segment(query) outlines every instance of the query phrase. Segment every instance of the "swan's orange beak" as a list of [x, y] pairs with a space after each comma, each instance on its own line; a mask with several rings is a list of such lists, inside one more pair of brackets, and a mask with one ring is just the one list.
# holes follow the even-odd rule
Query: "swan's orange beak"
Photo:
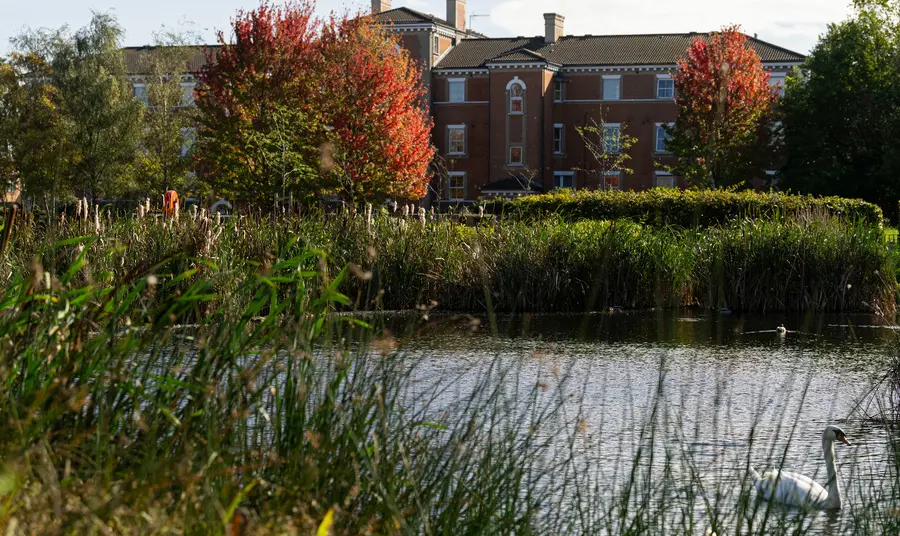
[[848, 445], [851, 445], [850, 441], [845, 437], [847, 436], [842, 436], [838, 439], [844, 443]]

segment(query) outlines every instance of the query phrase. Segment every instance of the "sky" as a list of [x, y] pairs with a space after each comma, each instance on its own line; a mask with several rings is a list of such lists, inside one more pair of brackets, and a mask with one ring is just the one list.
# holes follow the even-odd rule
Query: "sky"
[[[800, 53], [807, 53], [826, 30], [827, 24], [845, 19], [850, 13], [850, 0], [636, 0], [563, 0], [551, 3], [544, 0], [467, 0], [467, 15], [478, 15], [471, 18], [472, 28], [491, 37], [543, 35], [543, 13], [552, 11], [565, 16], [564, 34], [609, 34], [707, 32], [732, 23], [741, 24], [746, 33]], [[251, 9], [258, 5], [258, 0], [155, 0], [142, 2], [114, 0], [0, 0], [0, 56], [11, 51], [9, 39], [27, 28], [56, 28], [66, 25], [74, 29], [86, 25], [93, 11], [113, 13], [126, 31], [123, 45], [134, 46], [151, 44], [154, 32], [165, 26], [171, 28], [192, 28], [204, 42], [214, 42], [217, 30], [227, 30], [229, 21], [240, 8]], [[372, 4], [358, 0], [319, 0], [316, 10], [321, 16], [332, 12], [368, 10]], [[393, 0], [393, 7], [406, 7], [445, 18], [446, 0]]]

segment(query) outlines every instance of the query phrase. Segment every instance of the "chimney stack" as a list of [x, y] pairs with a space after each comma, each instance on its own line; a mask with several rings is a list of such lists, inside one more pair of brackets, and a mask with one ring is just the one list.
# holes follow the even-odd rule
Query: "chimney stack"
[[372, 14], [378, 14], [387, 11], [391, 10], [391, 0], [372, 0]]
[[466, 19], [465, 0], [447, 0], [447, 22], [458, 30], [461, 31], [465, 31], [466, 27]]
[[547, 13], [543, 15], [545, 20], [545, 43], [549, 44], [556, 43], [563, 34], [563, 30], [564, 16], [554, 13]]

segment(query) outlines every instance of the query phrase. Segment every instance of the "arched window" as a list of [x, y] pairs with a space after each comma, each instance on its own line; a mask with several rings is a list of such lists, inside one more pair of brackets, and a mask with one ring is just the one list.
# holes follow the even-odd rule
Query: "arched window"
[[515, 115], [524, 114], [524, 100], [526, 88], [524, 83], [516, 77], [507, 84], [508, 106], [508, 113], [511, 115]]

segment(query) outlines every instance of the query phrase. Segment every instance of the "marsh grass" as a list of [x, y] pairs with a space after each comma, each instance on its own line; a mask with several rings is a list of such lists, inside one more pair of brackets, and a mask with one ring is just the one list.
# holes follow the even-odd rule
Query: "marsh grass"
[[[0, 478], [0, 524], [12, 533], [311, 534], [332, 518], [332, 534], [706, 534], [804, 534], [810, 530], [809, 516], [754, 503], [745, 472], [755, 443], [750, 429], [744, 461], [725, 464], [712, 483], [692, 451], [684, 414], [669, 392], [664, 361], [651, 405], [631, 408], [632, 433], [611, 439], [625, 455], [621, 464], [593, 455], [606, 415], [594, 415], [583, 403], [588, 377], [578, 369], [525, 359], [472, 364], [464, 385], [459, 375], [435, 374], [403, 352], [405, 333], [388, 334], [378, 318], [331, 314], [359, 307], [417, 304], [434, 295], [460, 307], [476, 304], [516, 309], [552, 303], [568, 292], [570, 300], [651, 300], [664, 304], [703, 293], [695, 278], [700, 265], [706, 280], [732, 281], [735, 262], [742, 271], [764, 266], [749, 245], [770, 239], [772, 257], [801, 249], [808, 256], [772, 267], [796, 277], [798, 264], [839, 258], [845, 269], [834, 272], [860, 289], [885, 283], [854, 278], [885, 259], [871, 245], [878, 237], [822, 221], [801, 229], [743, 223], [702, 235], [647, 228], [627, 222], [469, 227], [443, 222], [424, 224], [384, 217], [370, 223], [351, 216], [327, 218], [249, 219], [220, 223], [186, 220], [175, 225], [136, 220], [110, 221], [99, 235], [83, 237], [91, 222], [45, 231], [25, 229], [7, 253], [0, 307], [0, 437], [4, 437]], [[880, 504], [863, 496], [852, 521], [872, 534], [891, 529], [900, 491], [894, 490]], [[766, 455], [771, 467], [783, 462], [787, 446]], [[714, 426], [728, 427], [726, 407]], [[836, 242], [838, 233], [862, 233]]]
[[[182, 325], [191, 310], [216, 301], [201, 274], [181, 274], [190, 281], [186, 291], [168, 295], [143, 276], [119, 287], [96, 289], [70, 285], [75, 274], [24, 273], [3, 295], [0, 340], [4, 350], [2, 395], [3, 472], [0, 476], [0, 524], [16, 533], [309, 534], [333, 513], [332, 534], [807, 534], [815, 518], [754, 501], [745, 472], [754, 451], [754, 429], [748, 430], [746, 454], [724, 460], [712, 478], [698, 460], [685, 418], [693, 410], [670, 389], [662, 358], [657, 385], [648, 405], [635, 404], [631, 410], [632, 433], [603, 438], [604, 422], [619, 416], [590, 414], [583, 402], [589, 379], [573, 362], [556, 364], [529, 357], [468, 364], [468, 382], [460, 385], [458, 373], [436, 374], [403, 352], [404, 334], [393, 337], [358, 319], [327, 314], [349, 300], [335, 290], [347, 274], [324, 275], [317, 253], [275, 260], [264, 273], [245, 275], [231, 290], [228, 305], [208, 310], [193, 327]], [[854, 524], [876, 534], [894, 526], [884, 507], [896, 507], [896, 493], [877, 506], [861, 492], [863, 504], [854, 510]], [[143, 294], [156, 292], [155, 308], [137, 316], [154, 320], [124, 328], [121, 319]], [[713, 410], [713, 434], [730, 433], [727, 405]], [[788, 449], [763, 446], [765, 462], [778, 467]], [[612, 459], [596, 456], [597, 441], [609, 442], [625, 455]], [[785, 411], [774, 435], [785, 433], [798, 425]]]
[[0, 268], [0, 281], [9, 281], [12, 273], [36, 259], [56, 273], [66, 270], [76, 259], [73, 248], [55, 246], [88, 234], [82, 283], [106, 285], [148, 270], [167, 281], [188, 270], [202, 270], [220, 299], [237, 277], [264, 270], [276, 258], [288, 258], [309, 250], [319, 251], [331, 274], [350, 266], [355, 276], [344, 279], [339, 290], [349, 297], [355, 310], [413, 309], [436, 302], [442, 310], [473, 312], [559, 311], [577, 313], [611, 308], [690, 307], [752, 311], [820, 312], [824, 311], [894, 313], [897, 299], [896, 271], [898, 254], [885, 247], [884, 230], [868, 225], [850, 223], [822, 215], [799, 219], [737, 220], [726, 225], [704, 228], [655, 227], [626, 221], [577, 221], [548, 220], [538, 223], [486, 220], [475, 226], [444, 220], [403, 219], [375, 211], [373, 218], [349, 213], [242, 217], [221, 222], [201, 217], [183, 217], [176, 223], [148, 218], [102, 219], [99, 234], [93, 221], [53, 222], [50, 226], [24, 222], [15, 229], [14, 241]]

